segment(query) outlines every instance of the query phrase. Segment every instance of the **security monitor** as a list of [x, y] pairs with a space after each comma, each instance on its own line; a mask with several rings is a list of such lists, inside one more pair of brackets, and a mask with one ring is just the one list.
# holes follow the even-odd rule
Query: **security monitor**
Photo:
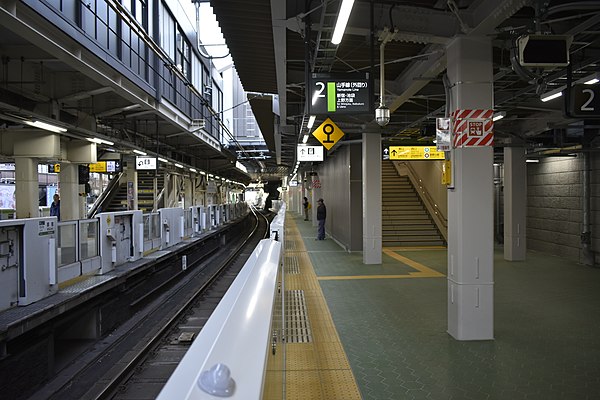
[[519, 64], [524, 67], [534, 67], [547, 68], [564, 67], [569, 64], [569, 49], [574, 37], [567, 35], [525, 35], [517, 38], [517, 44], [519, 52]]

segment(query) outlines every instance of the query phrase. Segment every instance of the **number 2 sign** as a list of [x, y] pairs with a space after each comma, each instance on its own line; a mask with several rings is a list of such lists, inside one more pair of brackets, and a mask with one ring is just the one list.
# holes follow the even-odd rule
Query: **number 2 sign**
[[568, 109], [568, 116], [579, 118], [600, 118], [600, 85], [595, 84], [593, 85], [577, 84], [572, 86], [570, 96], [570, 103]]

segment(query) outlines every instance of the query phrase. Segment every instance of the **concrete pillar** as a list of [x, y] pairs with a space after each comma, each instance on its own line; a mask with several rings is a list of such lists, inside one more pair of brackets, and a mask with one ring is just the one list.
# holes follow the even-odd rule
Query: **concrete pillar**
[[80, 191], [79, 180], [79, 165], [71, 163], [62, 163], [59, 175], [61, 214], [61, 221], [74, 220], [84, 218], [80, 214], [80, 204], [81, 200], [86, 198], [79, 196]]
[[15, 185], [16, 219], [39, 217], [39, 209], [38, 170], [38, 161], [36, 158], [24, 157], [15, 157]]
[[[493, 146], [456, 148], [452, 152], [453, 183], [448, 194], [448, 333], [458, 340], [493, 340]], [[447, 47], [447, 72], [451, 85], [451, 109], [493, 109], [493, 87], [492, 48], [490, 38], [482, 37], [459, 37], [452, 41]]]
[[520, 261], [526, 259], [526, 219], [527, 185], [526, 154], [523, 147], [505, 147], [504, 152], [504, 258], [509, 261]]
[[363, 264], [382, 264], [382, 196], [381, 173], [381, 133], [363, 133], [362, 138], [362, 182], [363, 222]]
[[193, 176], [185, 176], [184, 185], [184, 208], [188, 208], [192, 206], [193, 204]]
[[127, 187], [127, 210], [138, 210], [138, 185], [137, 172], [135, 169], [135, 162], [127, 162], [128, 166], [124, 169], [125, 175], [125, 180]]

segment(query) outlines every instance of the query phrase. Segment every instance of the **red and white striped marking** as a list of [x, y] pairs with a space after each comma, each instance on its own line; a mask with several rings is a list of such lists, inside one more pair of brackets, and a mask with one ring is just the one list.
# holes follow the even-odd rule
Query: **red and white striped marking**
[[453, 148], [462, 147], [489, 146], [493, 146], [493, 110], [489, 109], [468, 109], [462, 110], [458, 109], [453, 112], [452, 117]]

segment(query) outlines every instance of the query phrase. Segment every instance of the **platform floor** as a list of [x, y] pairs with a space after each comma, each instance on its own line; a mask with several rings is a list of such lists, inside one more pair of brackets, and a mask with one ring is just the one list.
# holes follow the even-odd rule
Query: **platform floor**
[[[428, 399], [569, 400], [600, 399], [600, 268], [590, 268], [556, 257], [529, 251], [526, 262], [508, 262], [503, 259], [502, 248], [495, 251], [495, 341], [459, 342], [446, 333], [447, 315], [446, 295], [447, 291], [446, 268], [447, 252], [445, 248], [389, 248], [384, 250], [382, 265], [362, 265], [362, 253], [348, 253], [329, 237], [323, 241], [315, 241], [317, 229], [294, 212], [288, 212], [286, 224], [286, 255], [296, 252], [311, 261], [305, 265], [306, 273], [313, 274], [319, 285], [312, 292], [324, 295], [325, 303], [321, 307], [307, 301], [309, 320], [331, 316], [335, 325], [334, 336], [339, 337], [346, 356], [337, 356], [338, 361], [348, 359], [354, 379], [339, 382], [346, 387], [354, 380], [362, 398], [371, 400]], [[340, 366], [317, 365], [311, 379], [303, 380], [290, 371], [287, 377], [287, 399], [355, 399], [354, 395], [341, 394], [337, 388], [328, 389], [324, 370], [346, 370], [343, 361]], [[316, 341], [313, 351], [321, 352], [328, 345]], [[288, 369], [293, 362], [295, 349], [288, 352]], [[311, 394], [311, 386], [318, 387], [321, 397]]]

